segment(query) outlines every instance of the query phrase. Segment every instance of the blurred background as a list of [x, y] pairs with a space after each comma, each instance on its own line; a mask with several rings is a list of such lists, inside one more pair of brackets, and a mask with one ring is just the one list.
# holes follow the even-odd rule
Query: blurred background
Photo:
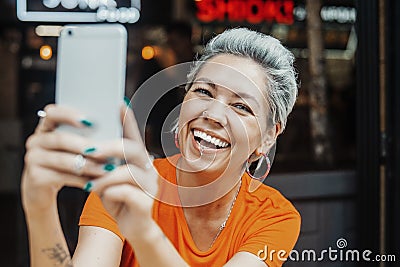
[[[369, 262], [375, 266], [400, 266], [400, 232], [396, 226], [400, 224], [400, 113], [400, 30], [396, 26], [400, 17], [400, 2], [395, 0], [146, 0], [141, 3], [140, 19], [135, 23], [124, 23], [129, 33], [126, 84], [126, 96], [131, 97], [144, 81], [159, 71], [175, 64], [190, 61], [202, 52], [203, 46], [210, 38], [228, 28], [243, 26], [274, 36], [294, 53], [301, 86], [295, 108], [289, 117], [287, 129], [279, 139], [271, 173], [266, 183], [277, 188], [292, 201], [303, 217], [301, 234], [296, 247], [298, 251], [312, 249], [318, 252], [331, 247], [337, 250], [337, 239], [346, 239], [348, 249], [370, 249], [374, 254], [396, 255], [397, 263], [392, 261]], [[55, 77], [57, 54], [57, 29], [68, 21], [57, 22], [62, 17], [58, 12], [85, 13], [108, 1], [25, 1], [26, 11], [38, 13], [36, 21], [20, 21], [17, 17], [16, 1], [0, 0], [0, 165], [2, 172], [0, 176], [0, 211], [3, 215], [0, 224], [0, 266], [29, 266], [26, 228], [20, 201], [19, 184], [23, 166], [24, 142], [32, 132], [37, 122], [36, 112], [47, 104], [54, 102]], [[159, 156], [164, 156], [161, 146], [161, 125], [170, 111], [183, 99], [183, 92], [178, 89], [169, 92], [157, 104], [146, 126], [146, 137], [148, 150]], [[63, 189], [59, 196], [60, 214], [71, 251], [73, 251], [77, 238], [77, 223], [86, 195], [79, 190]], [[310, 261], [288, 262], [284, 266], [365, 266], [365, 261]], [[109, 1], [128, 7], [132, 1]], [[42, 11], [53, 14], [53, 21], [46, 21], [46, 15]], [[78, 2], [87, 3], [78, 7]]]

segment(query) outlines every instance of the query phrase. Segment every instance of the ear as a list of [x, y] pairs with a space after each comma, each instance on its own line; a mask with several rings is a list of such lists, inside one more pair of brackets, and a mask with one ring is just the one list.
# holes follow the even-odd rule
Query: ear
[[276, 140], [280, 133], [281, 129], [281, 125], [282, 124], [278, 123], [273, 126], [274, 127], [269, 128], [263, 137], [263, 141], [260, 147], [257, 148], [250, 158], [252, 162], [259, 159], [262, 155], [262, 153], [267, 154], [276, 141]]

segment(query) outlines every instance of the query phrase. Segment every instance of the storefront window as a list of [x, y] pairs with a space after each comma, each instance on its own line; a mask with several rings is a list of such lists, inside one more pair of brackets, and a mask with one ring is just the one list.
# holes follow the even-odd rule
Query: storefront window
[[[309, 93], [310, 79], [309, 45], [307, 41], [307, 9], [304, 1], [249, 1], [231, 0], [227, 1], [211, 0], [195, 1], [194, 8], [196, 19], [196, 25], [206, 38], [210, 38], [214, 33], [230, 27], [245, 26], [271, 35], [277, 38], [294, 53], [296, 60], [296, 67], [298, 71], [300, 84], [298, 99], [294, 109], [288, 120], [287, 128], [282, 136], [278, 138], [277, 150], [274, 162], [274, 172], [285, 172], [315, 170], [354, 169], [356, 153], [355, 142], [355, 54], [357, 39], [354, 27], [356, 12], [353, 1], [324, 1], [320, 12], [322, 24], [323, 60], [323, 71], [326, 79], [327, 113], [328, 141], [332, 149], [329, 161], [320, 162], [314, 155], [314, 144], [312, 135], [313, 127], [320, 127], [317, 122], [311, 121], [310, 116], [311, 107]], [[233, 8], [240, 5], [241, 9]]]

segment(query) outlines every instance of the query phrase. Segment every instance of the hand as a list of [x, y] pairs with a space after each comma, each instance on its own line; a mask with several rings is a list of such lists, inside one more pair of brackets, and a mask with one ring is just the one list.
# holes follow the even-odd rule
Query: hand
[[49, 105], [45, 107], [46, 117], [41, 119], [34, 133], [27, 140], [26, 145], [25, 166], [23, 172], [21, 186], [22, 200], [25, 211], [31, 214], [37, 213], [46, 210], [52, 205], [56, 205], [56, 199], [58, 191], [64, 186], [78, 187], [82, 188], [88, 180], [104, 174], [105, 172], [102, 168], [102, 164], [87, 158], [82, 170], [78, 173], [74, 165], [76, 162], [76, 156], [82, 153], [86, 148], [90, 147], [90, 140], [74, 134], [59, 131], [55, 131], [56, 127], [61, 124], [68, 124], [75, 127], [81, 128], [86, 127], [80, 120], [84, 117], [76, 111], [68, 108], [54, 105]]
[[117, 220], [120, 230], [125, 237], [132, 242], [132, 239], [138, 238], [146, 232], [146, 228], [151, 225], [152, 215], [153, 198], [157, 192], [158, 188], [158, 175], [152, 165], [152, 161], [147, 153], [146, 148], [141, 138], [134, 115], [131, 109], [123, 108], [121, 114], [121, 118], [125, 118], [123, 121], [124, 139], [106, 143], [100, 144], [97, 151], [91, 155], [96, 160], [100, 161], [111, 157], [123, 160], [125, 164], [119, 166], [111, 172], [93, 181], [93, 189], [101, 198], [104, 206], [109, 213]]

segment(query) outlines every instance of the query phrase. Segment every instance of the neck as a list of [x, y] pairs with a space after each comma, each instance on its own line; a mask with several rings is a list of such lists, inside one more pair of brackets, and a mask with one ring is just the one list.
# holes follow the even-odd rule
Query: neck
[[180, 200], [183, 207], [204, 207], [211, 208], [209, 207], [218, 208], [224, 206], [230, 203], [238, 188], [238, 184], [244, 172], [244, 168], [233, 170], [227, 170], [222, 175], [218, 175], [206, 171], [200, 172], [185, 172], [180, 166], [178, 161], [177, 171], [176, 175], [179, 195]]
[[240, 180], [228, 193], [216, 201], [205, 205], [194, 207], [184, 207], [183, 211], [187, 224], [192, 236], [193, 240], [198, 248], [203, 251], [211, 248], [218, 237], [226, 226], [240, 190], [241, 182]]
[[234, 202], [239, 192], [241, 185], [241, 181], [237, 181], [237, 183], [232, 187], [230, 191], [221, 197], [214, 201], [201, 206], [187, 207], [184, 209], [187, 216], [195, 217], [203, 219], [209, 221], [218, 220], [227, 216], [227, 211], [232, 210]]

